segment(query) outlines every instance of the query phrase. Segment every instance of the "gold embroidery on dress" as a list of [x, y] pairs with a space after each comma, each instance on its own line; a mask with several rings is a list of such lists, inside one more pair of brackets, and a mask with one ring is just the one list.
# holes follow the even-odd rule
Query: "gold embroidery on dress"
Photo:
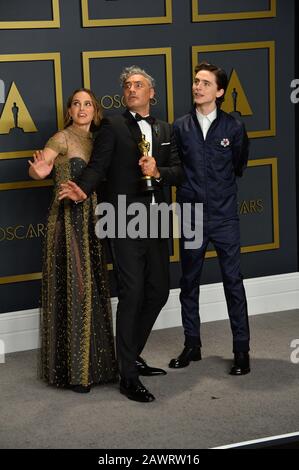
[[46, 145], [59, 152], [54, 165], [54, 187], [52, 204], [49, 211], [47, 229], [44, 247], [43, 279], [42, 284], [41, 345], [41, 377], [49, 383], [61, 386], [80, 384], [85, 385], [96, 383], [114, 381], [117, 373], [113, 339], [111, 306], [106, 266], [103, 251], [94, 231], [96, 199], [95, 194], [79, 205], [67, 200], [60, 202], [57, 197], [61, 182], [78, 178], [89, 160], [92, 148], [92, 139], [90, 134], [70, 126], [49, 139]]

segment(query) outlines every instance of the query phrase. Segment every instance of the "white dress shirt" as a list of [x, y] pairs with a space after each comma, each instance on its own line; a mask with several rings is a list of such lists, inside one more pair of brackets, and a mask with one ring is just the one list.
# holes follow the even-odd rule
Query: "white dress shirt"
[[204, 139], [205, 141], [207, 133], [213, 121], [216, 119], [217, 115], [217, 108], [215, 108], [212, 112], [207, 115], [205, 115], [201, 114], [196, 108], [196, 112], [197, 118], [203, 133]]
[[[152, 156], [152, 128], [150, 124], [146, 121], [145, 120], [144, 120], [137, 121], [137, 125], [138, 124], [141, 131], [141, 133], [145, 135], [145, 140], [150, 143], [150, 148], [147, 155]], [[130, 111], [133, 117], [135, 118], [136, 113], [131, 111]]]

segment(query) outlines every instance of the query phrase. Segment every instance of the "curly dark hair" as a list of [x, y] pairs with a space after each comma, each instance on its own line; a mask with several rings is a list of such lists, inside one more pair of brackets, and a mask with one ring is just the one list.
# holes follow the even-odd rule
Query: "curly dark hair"
[[228, 78], [226, 73], [224, 70], [217, 66], [209, 63], [205, 61], [203, 61], [195, 66], [194, 73], [195, 71], [195, 76], [199, 71], [204, 70], [206, 70], [213, 73], [215, 76], [218, 89], [218, 90], [223, 89], [224, 93], [220, 98], [216, 98], [216, 101], [217, 105], [221, 105], [221, 104], [224, 100], [225, 91], [226, 91], [228, 84]]

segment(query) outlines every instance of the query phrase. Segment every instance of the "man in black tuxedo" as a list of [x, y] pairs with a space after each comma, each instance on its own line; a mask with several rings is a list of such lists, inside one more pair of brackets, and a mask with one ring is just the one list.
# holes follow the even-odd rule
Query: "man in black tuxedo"
[[[84, 199], [101, 183], [105, 182], [104, 187], [100, 186], [101, 202], [109, 202], [116, 209], [116, 221], [131, 203], [142, 203], [146, 208], [147, 218], [149, 222], [152, 192], [144, 193], [140, 191], [140, 182], [143, 175], [151, 176], [158, 187], [180, 184], [183, 174], [171, 126], [167, 123], [156, 119], [149, 115], [151, 101], [156, 93], [154, 79], [139, 67], [133, 66], [123, 70], [120, 78], [127, 108], [124, 114], [103, 118], [90, 161], [77, 183], [69, 182], [63, 185], [60, 195], [60, 199], [67, 197], [77, 202]], [[142, 402], [152, 402], [155, 398], [139, 380], [139, 375], [166, 375], [164, 370], [150, 367], [140, 356], [157, 317], [169, 296], [169, 263], [168, 238], [150, 238], [148, 232], [146, 238], [131, 238], [128, 234], [123, 238], [117, 236], [109, 239], [118, 286], [118, 300], [116, 328], [116, 345], [120, 377], [120, 391], [130, 399]], [[140, 144], [143, 135], [149, 144], [150, 150], [148, 155], [140, 155]], [[164, 200], [162, 189], [155, 192], [155, 202], [159, 203]], [[120, 194], [126, 196], [126, 207], [121, 209], [118, 204]]]

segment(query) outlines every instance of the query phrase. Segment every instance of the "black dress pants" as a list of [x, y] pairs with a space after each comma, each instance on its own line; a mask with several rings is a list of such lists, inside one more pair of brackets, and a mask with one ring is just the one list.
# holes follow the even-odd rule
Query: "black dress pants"
[[167, 239], [134, 239], [127, 238], [123, 239], [109, 239], [118, 288], [118, 300], [116, 324], [116, 347], [119, 370], [122, 378], [131, 379], [138, 378], [138, 374], [135, 362], [137, 357], [142, 351], [158, 315], [168, 298], [169, 294], [169, 252]]

